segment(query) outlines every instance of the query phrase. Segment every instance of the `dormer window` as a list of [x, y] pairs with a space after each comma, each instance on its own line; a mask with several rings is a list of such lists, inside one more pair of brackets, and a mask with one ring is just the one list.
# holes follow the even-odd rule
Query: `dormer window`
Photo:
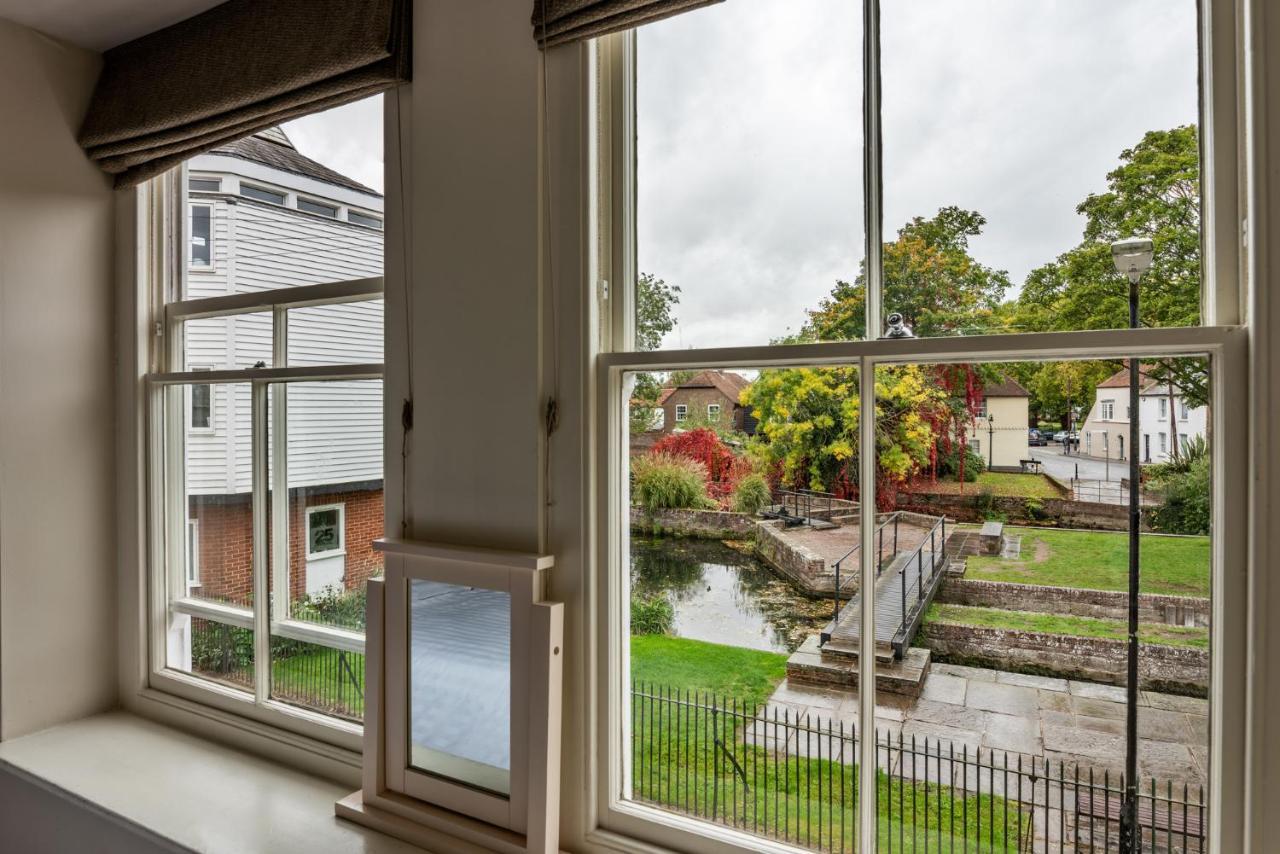
[[327, 217], [336, 219], [338, 214], [338, 208], [333, 206], [301, 197], [297, 198], [297, 208], [302, 211]]
[[286, 194], [264, 188], [242, 183], [240, 187], [240, 195], [247, 198], [279, 205], [284, 205], [286, 200]]

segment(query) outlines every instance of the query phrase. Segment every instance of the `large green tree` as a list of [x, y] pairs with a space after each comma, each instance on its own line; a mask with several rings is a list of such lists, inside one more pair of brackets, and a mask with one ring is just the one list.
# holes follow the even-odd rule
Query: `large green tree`
[[[883, 245], [883, 313], [900, 312], [918, 336], [934, 336], [989, 331], [1000, 322], [995, 315], [1010, 284], [1006, 272], [985, 266], [973, 258], [969, 250], [969, 239], [979, 235], [987, 220], [977, 212], [950, 206], [941, 208], [933, 218], [915, 217], [899, 230], [896, 239]], [[853, 283], [840, 281], [810, 314], [801, 337], [811, 340], [849, 340], [865, 336], [865, 266]]]
[[[641, 273], [636, 281], [635, 343], [638, 350], [654, 350], [660, 347], [664, 338], [677, 324], [675, 308], [680, 298], [680, 289], [649, 273]], [[650, 373], [641, 373], [636, 376], [631, 398], [630, 427], [632, 433], [644, 432], [651, 426], [651, 414], [656, 407], [662, 386], [657, 376]]]

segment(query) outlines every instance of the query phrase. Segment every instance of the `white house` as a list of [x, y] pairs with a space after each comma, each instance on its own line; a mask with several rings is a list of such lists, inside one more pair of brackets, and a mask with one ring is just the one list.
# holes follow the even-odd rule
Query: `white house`
[[[382, 194], [303, 156], [277, 126], [194, 157], [188, 167], [189, 241], [187, 299], [381, 276], [383, 255]], [[382, 446], [382, 390], [380, 381], [292, 383], [287, 390], [287, 465], [294, 546], [293, 594], [362, 581], [378, 561], [364, 543], [381, 534]], [[188, 529], [188, 581], [203, 596], [236, 600], [249, 589], [248, 556], [223, 544], [247, 524], [251, 479], [250, 387], [243, 383], [191, 387], [186, 445], [186, 482], [191, 508]], [[287, 311], [286, 359], [290, 366], [382, 362], [383, 304], [381, 300], [297, 308]], [[185, 368], [196, 371], [272, 365], [273, 319], [270, 311], [188, 321], [185, 331]]]
[[[1208, 412], [1206, 406], [1190, 406], [1175, 385], [1171, 393], [1169, 386], [1151, 379], [1143, 372], [1139, 396], [1139, 416], [1142, 441], [1139, 451], [1141, 463], [1158, 463], [1170, 460], [1174, 441], [1184, 450], [1195, 437], [1206, 438]], [[1129, 440], [1129, 370], [1127, 366], [1097, 386], [1093, 405], [1085, 420], [1081, 435], [1081, 452], [1088, 456], [1126, 460], [1130, 451], [1126, 446]]]
[[969, 447], [994, 471], [1021, 471], [1021, 460], [1029, 459], [1029, 393], [1016, 381], [1006, 377], [997, 383], [988, 383], [984, 389], [978, 412], [969, 425], [967, 439]]

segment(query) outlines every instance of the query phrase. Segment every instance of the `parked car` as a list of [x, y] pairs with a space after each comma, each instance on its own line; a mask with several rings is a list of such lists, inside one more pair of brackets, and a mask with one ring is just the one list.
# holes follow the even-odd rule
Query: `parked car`
[[1029, 446], [1047, 446], [1048, 442], [1048, 438], [1039, 430], [1035, 428], [1030, 428], [1029, 433], [1028, 442]]
[[1053, 442], [1060, 443], [1064, 443], [1066, 439], [1067, 435], [1067, 431], [1061, 430], [1054, 433], [1051, 438]]

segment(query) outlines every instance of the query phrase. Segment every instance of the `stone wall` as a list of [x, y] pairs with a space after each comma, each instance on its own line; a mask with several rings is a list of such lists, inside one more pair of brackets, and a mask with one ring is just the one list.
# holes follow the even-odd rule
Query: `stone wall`
[[[1068, 499], [1036, 499], [1039, 509], [1033, 514], [1026, 498], [997, 496], [987, 498], [980, 495], [975, 489], [974, 494], [958, 495], [921, 492], [899, 493], [896, 504], [900, 508], [931, 515], [944, 515], [962, 522], [984, 522], [989, 500], [989, 511], [1005, 515], [1009, 524], [1026, 525], [1040, 525], [1051, 524], [1067, 528], [1124, 531], [1128, 526], [1128, 505], [1076, 501]], [[1144, 521], [1143, 531], [1150, 530]], [[981, 497], [983, 506], [978, 506]]]
[[[1121, 685], [1126, 681], [1126, 641], [936, 623], [928, 623], [922, 629], [915, 642], [931, 650], [934, 660]], [[1143, 689], [1170, 693], [1206, 696], [1209, 682], [1209, 657], [1208, 650], [1149, 644], [1142, 644], [1139, 658], [1140, 685]]]
[[[808, 593], [830, 595], [834, 589], [834, 571], [828, 570], [825, 559], [803, 546], [789, 541], [783, 536], [784, 526], [782, 520], [770, 520], [757, 523], [756, 529], [756, 547], [758, 555], [767, 563]], [[850, 595], [857, 590], [856, 580], [851, 579], [847, 581], [842, 576], [840, 588]]]
[[[1091, 590], [1000, 582], [961, 578], [947, 578], [937, 595], [937, 601], [951, 604], [1082, 616], [1106, 619], [1127, 620], [1127, 592]], [[1140, 618], [1142, 622], [1201, 627], [1208, 627], [1211, 609], [1208, 598], [1150, 594], [1141, 594], [1139, 598]]]
[[674, 509], [650, 511], [634, 506], [629, 510], [632, 530], [648, 534], [681, 536], [711, 539], [736, 539], [752, 536], [756, 525], [756, 517], [749, 514], [710, 510]]

